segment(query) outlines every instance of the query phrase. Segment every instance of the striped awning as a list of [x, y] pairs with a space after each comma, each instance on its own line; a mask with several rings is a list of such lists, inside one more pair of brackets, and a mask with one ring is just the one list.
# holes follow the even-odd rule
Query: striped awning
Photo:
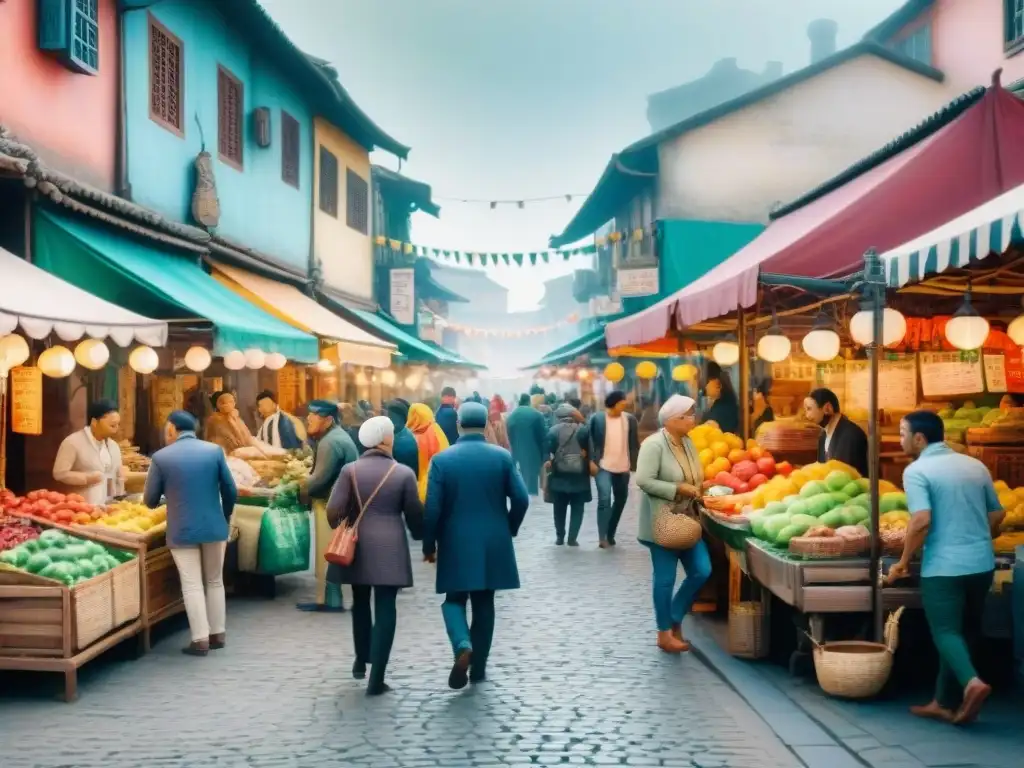
[[1024, 185], [1021, 185], [921, 236], [883, 254], [888, 284], [891, 288], [898, 288], [952, 268], [960, 268], [993, 254], [1001, 254], [1012, 245], [1024, 241], [1022, 218], [1024, 214]]

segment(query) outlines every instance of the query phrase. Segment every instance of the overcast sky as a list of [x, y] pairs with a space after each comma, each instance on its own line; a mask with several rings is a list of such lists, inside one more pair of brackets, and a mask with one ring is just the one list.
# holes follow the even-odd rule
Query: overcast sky
[[[839, 23], [839, 46], [846, 47], [902, 3], [894, 0], [260, 0], [282, 27], [302, 49], [333, 62], [347, 91], [381, 127], [413, 149], [401, 172], [431, 184], [442, 208], [441, 220], [417, 214], [412, 237], [420, 244], [469, 251], [527, 251], [545, 249], [548, 237], [564, 228], [583, 198], [492, 209], [486, 204], [463, 204], [445, 198], [510, 199], [589, 193], [612, 153], [648, 134], [646, 95], [701, 77], [719, 57], [736, 57], [740, 66], [760, 71], [767, 60], [781, 61], [787, 74], [808, 64], [807, 24], [815, 18], [830, 17]], [[541, 297], [540, 283], [565, 269], [495, 269], [494, 277], [510, 287], [518, 308], [525, 308]], [[397, 159], [384, 153], [375, 153], [373, 161], [396, 170]]]

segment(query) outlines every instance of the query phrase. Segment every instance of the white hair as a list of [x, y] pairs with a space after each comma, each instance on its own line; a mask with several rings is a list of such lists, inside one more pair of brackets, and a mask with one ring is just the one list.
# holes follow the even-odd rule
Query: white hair
[[661, 427], [668, 421], [679, 416], [685, 415], [692, 410], [695, 404], [695, 400], [686, 396], [675, 394], [668, 398], [658, 412], [658, 420]]

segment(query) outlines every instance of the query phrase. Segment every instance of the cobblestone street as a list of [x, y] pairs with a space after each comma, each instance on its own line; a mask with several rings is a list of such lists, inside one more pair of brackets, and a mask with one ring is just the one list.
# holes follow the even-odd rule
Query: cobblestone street
[[134, 661], [102, 660], [84, 670], [77, 704], [57, 703], [34, 677], [17, 677], [0, 698], [0, 739], [4, 768], [122, 768], [235, 766], [266, 767], [370, 766], [380, 768], [536, 765], [591, 765], [797, 768], [802, 765], [746, 703], [692, 654], [674, 658], [656, 651], [649, 595], [649, 559], [635, 540], [635, 488], [616, 551], [598, 551], [591, 504], [579, 549], [555, 548], [549, 506], [534, 505], [517, 544], [523, 589], [498, 597], [498, 624], [487, 684], [452, 693], [446, 685], [451, 658], [433, 585], [433, 568], [415, 560], [417, 585], [400, 596], [398, 633], [388, 674], [393, 693], [370, 699], [349, 673], [352, 660], [349, 616], [302, 615], [291, 606], [313, 588], [309, 575], [284, 579], [276, 601], [234, 600], [229, 603], [228, 649], [197, 660], [179, 654], [187, 634], [182, 630], [162, 639], [150, 654]]

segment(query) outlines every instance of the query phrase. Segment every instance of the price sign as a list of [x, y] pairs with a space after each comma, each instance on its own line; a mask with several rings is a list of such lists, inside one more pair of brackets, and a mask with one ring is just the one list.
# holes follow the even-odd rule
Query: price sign
[[1019, 349], [1013, 352], [1007, 353], [1004, 356], [1006, 391], [1012, 393], [1024, 393], [1024, 356]]
[[10, 371], [11, 389], [11, 427], [13, 432], [29, 435], [41, 435], [43, 430], [43, 383], [41, 370], [36, 367], [16, 367]]

